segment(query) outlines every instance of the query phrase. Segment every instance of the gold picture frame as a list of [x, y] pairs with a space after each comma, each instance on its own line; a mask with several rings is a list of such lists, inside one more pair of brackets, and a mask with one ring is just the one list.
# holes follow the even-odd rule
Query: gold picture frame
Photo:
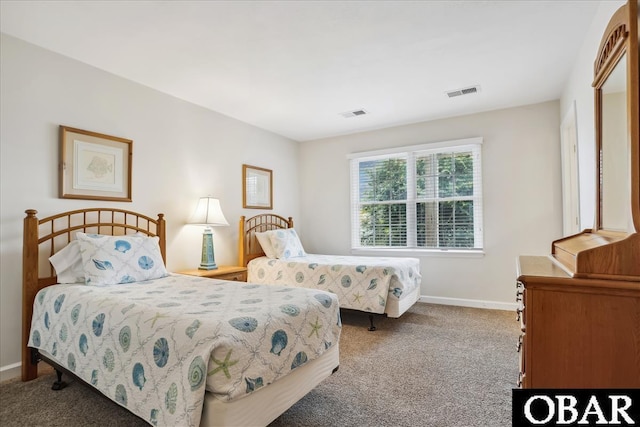
[[60, 125], [60, 132], [59, 198], [131, 202], [132, 145], [134, 141], [127, 139]]
[[243, 164], [243, 179], [242, 183], [243, 191], [243, 208], [256, 209], [273, 209], [273, 197], [272, 170], [254, 166]]

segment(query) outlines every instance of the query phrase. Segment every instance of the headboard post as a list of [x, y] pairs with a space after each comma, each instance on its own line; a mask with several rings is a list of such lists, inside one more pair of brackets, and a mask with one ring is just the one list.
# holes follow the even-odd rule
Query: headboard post
[[159, 244], [162, 257], [166, 266], [166, 221], [163, 213], [159, 213], [158, 215], [156, 235], [159, 237]]
[[245, 249], [245, 216], [241, 216], [239, 222], [239, 231], [238, 252], [239, 256], [238, 261], [238, 265], [246, 267], [247, 263], [246, 264]]
[[36, 217], [37, 211], [33, 209], [29, 209], [24, 212], [28, 215], [24, 218], [23, 247], [23, 269], [22, 274], [23, 278], [22, 335], [22, 355], [21, 372], [23, 381], [34, 379], [37, 377], [37, 365], [32, 363], [30, 351], [27, 346], [29, 338], [33, 306], [38, 287], [38, 218]]

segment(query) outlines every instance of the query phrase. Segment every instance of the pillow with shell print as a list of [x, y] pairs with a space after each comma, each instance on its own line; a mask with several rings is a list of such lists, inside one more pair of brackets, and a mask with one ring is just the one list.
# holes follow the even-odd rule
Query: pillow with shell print
[[296, 232], [293, 228], [277, 230], [268, 232], [271, 243], [277, 258], [284, 259], [307, 256]]
[[158, 237], [126, 236], [111, 236], [95, 234], [87, 234], [78, 232], [75, 236], [79, 242], [86, 285], [93, 285], [123, 284], [156, 279], [168, 276], [161, 254]]

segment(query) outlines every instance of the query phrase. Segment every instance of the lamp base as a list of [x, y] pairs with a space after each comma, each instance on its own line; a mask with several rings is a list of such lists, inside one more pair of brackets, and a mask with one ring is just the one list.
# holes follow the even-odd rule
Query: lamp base
[[214, 249], [213, 245], [212, 232], [211, 228], [207, 227], [203, 233], [201, 265], [197, 268], [200, 270], [213, 270], [218, 268], [215, 261], [214, 256]]

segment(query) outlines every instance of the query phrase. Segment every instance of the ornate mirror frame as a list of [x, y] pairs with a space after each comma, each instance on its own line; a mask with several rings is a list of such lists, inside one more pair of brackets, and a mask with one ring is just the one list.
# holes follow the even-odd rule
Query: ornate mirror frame
[[629, 188], [631, 192], [630, 197], [631, 204], [630, 211], [633, 230], [627, 230], [631, 233], [640, 231], [640, 131], [639, 96], [638, 44], [638, 0], [628, 0], [627, 4], [621, 7], [612, 17], [605, 30], [594, 66], [595, 111], [596, 163], [596, 208], [594, 232], [603, 231], [609, 231], [603, 224], [602, 194], [603, 188], [602, 182], [603, 172], [603, 104], [602, 87], [614, 70], [622, 58], [626, 56], [627, 114], [627, 125], [630, 160], [629, 164], [630, 180]]

